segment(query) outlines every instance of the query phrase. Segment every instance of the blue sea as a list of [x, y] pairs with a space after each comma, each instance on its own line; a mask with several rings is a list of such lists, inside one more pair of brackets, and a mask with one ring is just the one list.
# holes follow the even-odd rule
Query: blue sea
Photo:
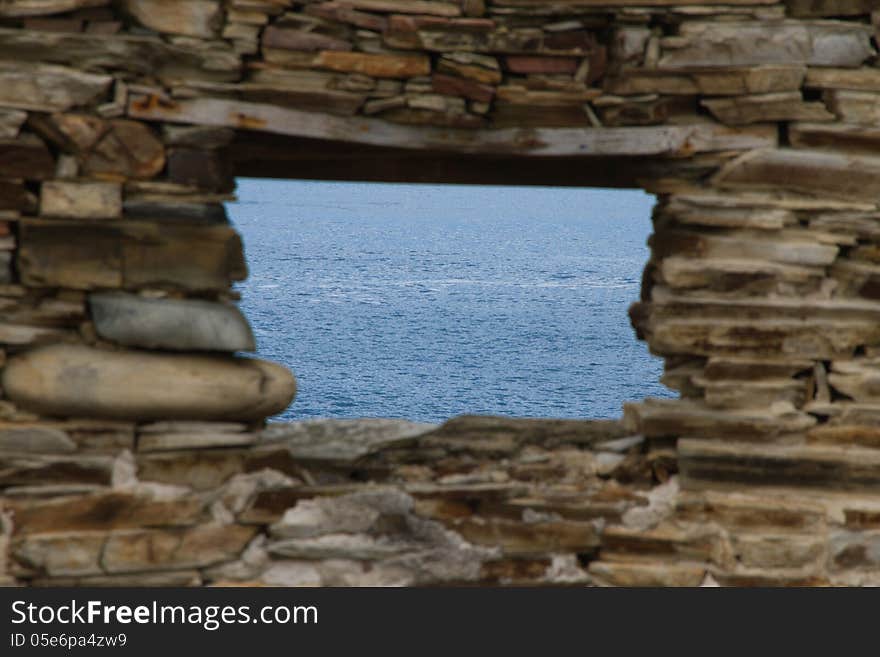
[[626, 308], [638, 298], [653, 199], [642, 192], [617, 190], [239, 180], [239, 201], [228, 205], [230, 217], [243, 237], [251, 276], [237, 287], [243, 295], [242, 308], [255, 330], [259, 356], [286, 364], [297, 374], [299, 395], [282, 417], [289, 420], [319, 417], [395, 417], [437, 422], [462, 413], [533, 417], [603, 418], [620, 416], [622, 402], [672, 394], [657, 382], [663, 366], [633, 334]]

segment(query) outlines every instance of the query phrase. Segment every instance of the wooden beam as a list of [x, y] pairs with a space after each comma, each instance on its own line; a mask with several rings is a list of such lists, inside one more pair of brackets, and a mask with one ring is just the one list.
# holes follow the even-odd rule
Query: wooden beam
[[353, 117], [340, 117], [262, 104], [215, 98], [172, 101], [153, 95], [132, 95], [128, 107], [129, 117], [145, 120], [232, 127], [293, 136], [408, 149], [463, 153], [504, 154], [527, 156], [643, 156], [686, 157], [698, 152], [752, 149], [774, 147], [777, 140], [776, 127], [763, 125], [742, 129], [708, 124], [613, 128], [452, 129], [394, 124], [382, 120]]
[[405, 183], [515, 185], [639, 188], [644, 180], [665, 177], [691, 177], [713, 174], [718, 164], [713, 156], [703, 169], [691, 159], [672, 160], [663, 158], [610, 156], [550, 157], [531, 156], [527, 158], [502, 154], [467, 154], [431, 151], [417, 151], [293, 137], [239, 130], [228, 150], [235, 176], [265, 178]]

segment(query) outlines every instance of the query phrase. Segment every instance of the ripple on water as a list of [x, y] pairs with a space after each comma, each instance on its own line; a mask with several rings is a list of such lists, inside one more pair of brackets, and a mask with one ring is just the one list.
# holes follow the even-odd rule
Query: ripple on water
[[298, 375], [299, 397], [281, 417], [401, 417], [437, 422], [460, 413], [493, 413], [517, 416], [606, 417], [618, 416], [623, 401], [671, 394], [657, 382], [663, 367], [633, 335], [626, 308], [638, 297], [652, 200], [641, 192], [594, 190], [292, 182], [241, 180], [239, 192], [242, 201], [228, 205], [231, 218], [243, 235], [251, 277], [237, 287], [243, 295], [242, 307], [254, 326], [260, 356], [285, 363]]

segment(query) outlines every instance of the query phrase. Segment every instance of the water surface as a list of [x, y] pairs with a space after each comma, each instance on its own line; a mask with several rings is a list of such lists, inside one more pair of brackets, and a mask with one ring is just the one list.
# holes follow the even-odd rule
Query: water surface
[[662, 366], [635, 337], [627, 317], [627, 307], [638, 298], [641, 272], [646, 259], [652, 197], [636, 191], [429, 185], [329, 183], [241, 179], [238, 201], [227, 208], [244, 241], [251, 277], [237, 288], [243, 293], [242, 308], [253, 325], [260, 356], [288, 365], [298, 376], [299, 396], [282, 417], [400, 417], [436, 422], [464, 412], [525, 417], [618, 417], [623, 401], [671, 394], [657, 382]]

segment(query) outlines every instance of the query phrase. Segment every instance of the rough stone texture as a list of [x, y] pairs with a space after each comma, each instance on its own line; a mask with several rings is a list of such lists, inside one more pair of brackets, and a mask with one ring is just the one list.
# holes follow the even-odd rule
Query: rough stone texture
[[[880, 74], [876, 59], [878, 12], [870, 0], [575, 0], [570, 2], [374, 0], [290, 3], [243, 0], [0, 0], [0, 583], [42, 586], [309, 585], [878, 585], [880, 507]], [[295, 386], [288, 372], [270, 364], [203, 352], [253, 349], [253, 337], [235, 306], [232, 284], [247, 274], [240, 240], [223, 211], [238, 175], [394, 181], [640, 186], [658, 197], [640, 298], [629, 311], [635, 331], [666, 364], [662, 381], [681, 397], [626, 405], [623, 422], [463, 416], [437, 426], [390, 420], [322, 420], [265, 427], [264, 418], [288, 405]]]
[[160, 32], [185, 35], [195, 37], [210, 38], [216, 36], [222, 23], [222, 11], [221, 4], [215, 0], [124, 0], [121, 4], [125, 10], [145, 26]]
[[100, 337], [123, 345], [153, 349], [236, 352], [234, 351], [254, 351], [256, 347], [253, 335], [247, 322], [236, 306], [197, 300], [155, 299], [120, 293], [94, 293], [89, 296], [89, 303], [96, 331]]
[[122, 211], [121, 185], [113, 183], [77, 183], [54, 181], [48, 181], [41, 184], [40, 213], [45, 216], [50, 217], [85, 219], [111, 219], [120, 216]]
[[139, 221], [113, 222], [91, 222], [22, 220], [19, 224], [18, 264], [22, 282], [33, 287], [64, 287], [85, 290], [100, 288], [170, 288], [197, 292], [225, 290], [234, 282], [246, 276], [241, 240], [235, 231], [225, 226], [197, 226]]
[[0, 62], [0, 104], [4, 107], [38, 111], [63, 111], [99, 100], [112, 83], [113, 78], [106, 75], [97, 75], [62, 66], [26, 63], [13, 60]]
[[47, 453], [67, 453], [76, 451], [76, 443], [62, 430], [37, 424], [30, 427], [24, 424], [13, 424], [4, 427], [0, 424], [0, 451]]
[[405, 443], [434, 429], [436, 425], [421, 423], [411, 423], [391, 420], [375, 419], [361, 419], [359, 420], [312, 420], [293, 424], [281, 423], [273, 424], [263, 431], [261, 436], [262, 440], [272, 442], [283, 441], [294, 457], [309, 460], [347, 461], [354, 460], [387, 446], [400, 443]]

